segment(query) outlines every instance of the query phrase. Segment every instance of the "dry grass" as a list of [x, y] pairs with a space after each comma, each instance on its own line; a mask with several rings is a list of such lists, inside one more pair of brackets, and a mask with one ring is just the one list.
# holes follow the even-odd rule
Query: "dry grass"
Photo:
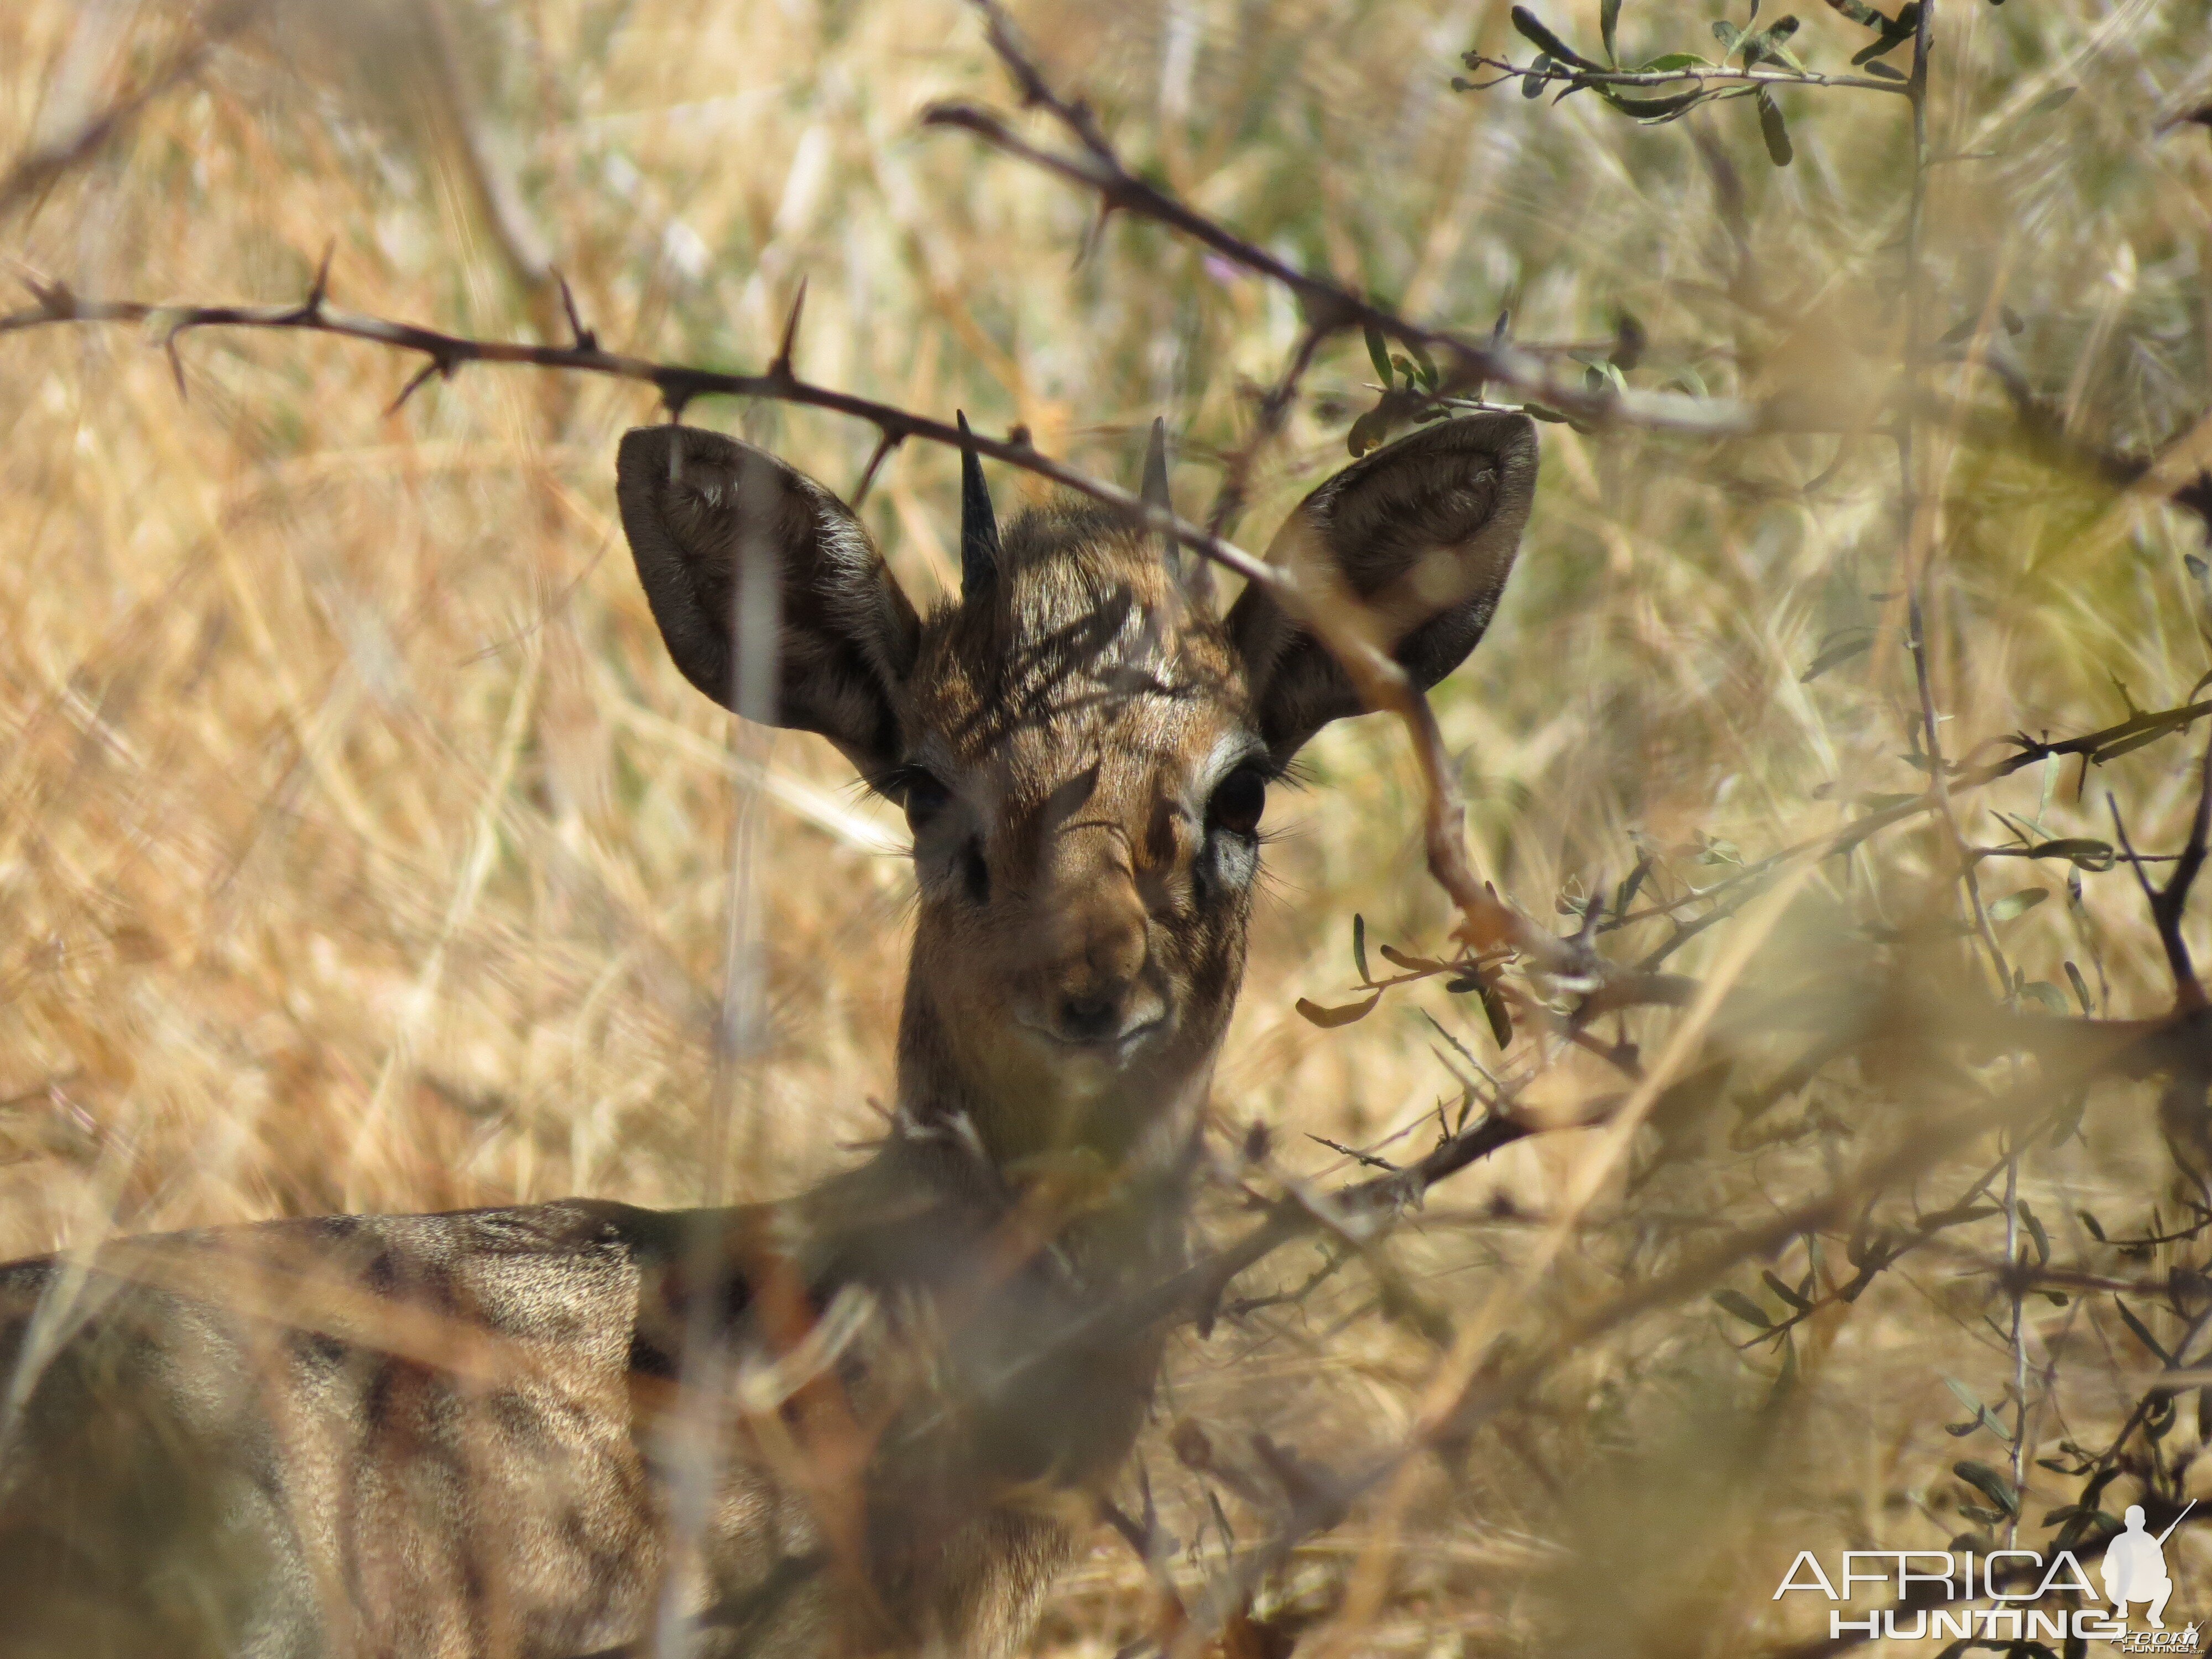
[[[666, 663], [612, 521], [611, 459], [623, 426], [652, 416], [637, 388], [477, 370], [384, 413], [405, 367], [322, 339], [187, 340], [182, 402], [160, 352], [117, 333], [49, 330], [0, 340], [0, 1258], [127, 1231], [335, 1208], [423, 1209], [574, 1193], [658, 1204], [791, 1191], [872, 1132], [889, 1088], [908, 880], [882, 808], [858, 797], [826, 744], [780, 737], [767, 751], [772, 788], [748, 798], [731, 784], [750, 753]], [[1028, 422], [1041, 447], [1133, 481], [1139, 434], [1156, 412], [1182, 437], [1178, 497], [1187, 509], [1249, 419], [1297, 319], [1281, 295], [1140, 225], [1112, 222], [1080, 261], [1092, 204], [967, 141], [916, 131], [926, 102], [1004, 98], [972, 18], [950, 0], [905, 5], [549, 0], [454, 9], [497, 147], [584, 309], [611, 343], [674, 359], [757, 366], [769, 356], [793, 288], [808, 295], [801, 362], [817, 380], [936, 413]], [[1749, 222], [1747, 264], [1690, 125], [1644, 130], [1589, 97], [1455, 96], [1457, 53], [1510, 41], [1504, 6], [1301, 1], [1032, 7], [1022, 15], [1134, 154], [1256, 242], [1329, 266], [1419, 314], [1534, 340], [1607, 340], [1625, 307], [1654, 341], [1639, 380], [1692, 368], [1719, 392], [1833, 381], [1894, 334], [1906, 175], [1902, 100], [1798, 95], [1796, 167], [1771, 168], [1744, 106], [1698, 118], [1731, 160]], [[1763, 438], [1726, 447], [1547, 427], [1537, 517], [1498, 626], [1438, 702], [1498, 889], [1540, 915], [1650, 851], [1668, 895], [1842, 821], [1853, 799], [1918, 788], [1893, 472], [1884, 444]], [[1772, 1362], [1703, 1304], [1591, 1346], [1539, 1396], [1303, 1553], [1279, 1593], [1319, 1605], [1380, 1539], [1391, 1566], [1362, 1652], [1752, 1651], [1808, 1615], [1771, 1586], [1798, 1548], [1938, 1547], [1961, 1525], [1961, 1454], [2001, 1461], [1985, 1434], [1961, 1450], [1946, 1376], [2000, 1399], [2014, 1364], [1984, 1284], [1936, 1254], [1808, 1326], [1785, 1404], [1762, 1406]], [[2201, 15], [2181, 4], [1945, 4], [1935, 147], [1936, 329], [2014, 311], [2019, 350], [2075, 430], [2147, 447], [2203, 413], [2212, 143], [2152, 123], [2187, 90], [2203, 96]], [[121, 140], [4, 227], [5, 247], [83, 293], [276, 301], [302, 292], [325, 242], [348, 307], [494, 334], [528, 331], [518, 288], [409, 55], [410, 5], [313, 6], [223, 52]], [[1486, 1314], [1592, 1137], [1517, 1147], [1461, 1180], [1395, 1248], [1294, 1307], [1228, 1324], [1180, 1349], [1163, 1419], [1200, 1422], [1242, 1474], [1216, 1484], [1248, 1540], [1266, 1528], [1250, 1429], [1348, 1465], [1405, 1433], [1436, 1363], [1435, 1321], [1495, 1317], [1529, 1342], [1717, 1223], [1750, 1220], [1846, 1163], [1955, 1080], [1887, 1074], [1875, 1054], [1732, 1136], [1724, 1080], [1662, 1122], [1551, 1270]], [[1972, 422], [1936, 422], [1934, 666], [1954, 757], [2014, 730], [2069, 733], [2183, 702], [2208, 663], [2201, 524], [2129, 501]], [[1435, 948], [1444, 909], [1420, 871], [1413, 775], [1380, 723], [1340, 730], [1310, 755], [1311, 788], [1271, 808], [1272, 890], [1218, 1081], [1219, 1113], [1270, 1125], [1285, 1167], [1337, 1166], [1304, 1132], [1365, 1143], [1413, 1127], [1455, 1091], [1422, 1011], [1487, 1057], [1480, 1013], [1430, 988], [1323, 1032], [1291, 1012], [1349, 985], [1354, 911], [1376, 938]], [[1960, 911], [1932, 831], [1897, 833], [1809, 875], [1753, 987], [1899, 981], [1933, 1003], [1982, 972], [1965, 942], [1886, 956], [1882, 930]], [[173, 19], [158, 7], [24, 0], [0, 13], [0, 155], [65, 128], [157, 58]], [[2172, 1215], [2172, 1167], [2142, 1091], [2094, 1095], [2082, 1139], [2027, 1156], [2022, 1187], [2063, 1259], [2094, 1253], [2086, 1207], [2117, 1235]], [[2000, 926], [2030, 981], [2075, 960], [2109, 1007], [2148, 1015], [2170, 993], [2158, 945], [2124, 866], [2065, 901], [2063, 866], [2004, 860], [1984, 890], [2049, 889], [2058, 900]], [[2108, 788], [2138, 846], [2179, 846], [2194, 797], [2196, 738], [2167, 738], [2077, 779], [2039, 767], [1963, 804], [1970, 837], [2005, 838], [1994, 808], [2106, 838]], [[2100, 1442], [2150, 1364], [2108, 1298], [2031, 1301], [2038, 1449]], [[771, 1015], [727, 1170], [702, 1170], [733, 870], [760, 892]], [[1296, 495], [1337, 463], [1372, 372], [1358, 341], [1324, 357], [1241, 532], [1255, 546]], [[866, 517], [902, 579], [920, 593], [946, 580], [956, 467], [909, 446], [888, 464]], [[1147, 1616], [1143, 1572], [1109, 1534], [1065, 1589], [1042, 1640], [1104, 1654]], [[848, 488], [873, 434], [822, 416], [702, 407], [694, 418], [741, 425], [835, 488]], [[1705, 45], [1705, 17], [1632, 4], [1625, 38], [1652, 52]], [[1187, 1472], [1170, 1522], [1187, 1577], [1223, 1540]], [[1553, 1069], [1543, 1097], [1565, 1106], [1618, 1091], [1595, 1063]], [[1922, 1195], [1942, 1205], [1996, 1154], [1994, 1138], [1930, 1171]], [[1864, 37], [1813, 8], [1800, 54], [1838, 63]], [[2212, 1616], [2212, 1557], [2185, 1551], [2175, 1610]], [[1872, 648], [1817, 678], [1807, 667], [1840, 630], [1875, 629]], [[1709, 973], [1755, 923], [1714, 930], [1677, 960]], [[1764, 1033], [1717, 1034], [1707, 1054], [1777, 1060]], [[2024, 1536], [2073, 1486], [2035, 1472]], [[2200, 1243], [2118, 1265], [2142, 1279], [2202, 1256]], [[1546, 8], [1594, 40], [1595, 4]], [[2052, 88], [2079, 86], [2062, 108], [2029, 112]]]

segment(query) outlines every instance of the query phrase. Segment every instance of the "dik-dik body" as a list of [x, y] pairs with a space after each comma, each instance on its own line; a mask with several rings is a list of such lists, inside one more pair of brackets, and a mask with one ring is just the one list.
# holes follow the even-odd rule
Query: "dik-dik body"
[[[1111, 514], [1075, 504], [1024, 513], [1000, 537], [975, 457], [966, 459], [962, 594], [919, 617], [844, 504], [768, 455], [705, 431], [672, 426], [632, 431], [617, 463], [621, 512], [649, 602], [678, 667], [716, 700], [827, 738], [909, 817], [920, 899], [897, 1048], [896, 1127], [861, 1167], [784, 1203], [710, 1212], [655, 1212], [586, 1200], [430, 1217], [331, 1218], [136, 1240], [0, 1268], [0, 1652], [61, 1656], [567, 1656], [653, 1650], [655, 1631], [682, 1632], [692, 1653], [1000, 1655], [1015, 1648], [1146, 1411], [1160, 1338], [1097, 1312], [1173, 1268], [1210, 1073], [1243, 969], [1264, 791], [1317, 728], [1358, 707], [1334, 659], [1259, 590], [1220, 616], [1156, 538]], [[1524, 417], [1485, 414], [1427, 428], [1358, 462], [1307, 498], [1276, 544], [1308, 584], [1368, 601], [1417, 681], [1432, 684], [1474, 647], [1498, 600], [1532, 498], [1536, 446]]]

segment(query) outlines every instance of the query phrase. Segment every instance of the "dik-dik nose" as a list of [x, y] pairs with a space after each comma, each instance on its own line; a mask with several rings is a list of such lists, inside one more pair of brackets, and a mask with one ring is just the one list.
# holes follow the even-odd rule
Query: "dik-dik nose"
[[1145, 912], [1139, 896], [1131, 890], [1092, 893], [1057, 917], [1058, 952], [1048, 966], [1043, 1008], [1053, 1035], [1071, 1043], [1108, 1043], [1127, 1037], [1157, 1022], [1163, 1010], [1145, 983], [1147, 948]]

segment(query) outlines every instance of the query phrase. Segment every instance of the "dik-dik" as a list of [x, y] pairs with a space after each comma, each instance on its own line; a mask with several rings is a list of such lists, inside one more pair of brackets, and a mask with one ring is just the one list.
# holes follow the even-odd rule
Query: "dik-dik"
[[[1333, 656], [1256, 587], [1217, 617], [1194, 568], [1127, 518], [1079, 503], [1024, 512], [1000, 535], [975, 455], [965, 458], [961, 594], [919, 616], [847, 505], [769, 455], [704, 430], [665, 425], [628, 434], [617, 462], [620, 511], [647, 597], [677, 667], [709, 697], [830, 739], [911, 824], [920, 902], [896, 1049], [896, 1125], [862, 1165], [790, 1200], [717, 1212], [655, 1212], [589, 1199], [442, 1215], [307, 1219], [137, 1239], [0, 1268], [0, 1652], [45, 1656], [575, 1656], [614, 1653], [1001, 1655], [1017, 1648], [1146, 1413], [1162, 1336], [1098, 1313], [1175, 1267], [1212, 1065], [1243, 975], [1265, 791], [1320, 727], [1359, 708]], [[1358, 461], [1308, 496], [1273, 544], [1311, 590], [1364, 600], [1425, 687], [1463, 659], [1491, 619], [1532, 501], [1537, 446], [1525, 417], [1487, 413], [1431, 426]], [[1165, 494], [1156, 449], [1146, 493]]]

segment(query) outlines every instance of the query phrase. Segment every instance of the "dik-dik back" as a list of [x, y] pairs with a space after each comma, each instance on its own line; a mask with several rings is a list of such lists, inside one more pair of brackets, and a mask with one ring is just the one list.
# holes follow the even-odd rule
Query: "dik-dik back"
[[[1079, 505], [1024, 514], [1001, 534], [973, 455], [965, 465], [962, 592], [920, 616], [847, 507], [771, 457], [703, 430], [662, 426], [623, 439], [617, 493], [641, 581], [677, 666], [704, 692], [747, 714], [825, 736], [908, 815], [920, 896], [899, 1036], [896, 1126], [867, 1163], [807, 1194], [761, 1208], [666, 1214], [585, 1200], [446, 1216], [327, 1218], [144, 1239], [0, 1269], [0, 1652], [568, 1656], [635, 1650], [678, 1629], [709, 1653], [1005, 1653], [1022, 1643], [1048, 1583], [1140, 1426], [1158, 1362], [1158, 1334], [1093, 1316], [1175, 1266], [1211, 1069], [1241, 979], [1266, 788], [1316, 729], [1358, 706], [1330, 654], [1257, 589], [1217, 617], [1198, 573], [1124, 520]], [[1522, 416], [1480, 416], [1430, 427], [1358, 462], [1307, 498], [1272, 550], [1313, 590], [1364, 603], [1419, 683], [1432, 684], [1474, 646], [1504, 583], [1534, 489], [1534, 431]], [[1156, 447], [1146, 493], [1166, 487]]]

